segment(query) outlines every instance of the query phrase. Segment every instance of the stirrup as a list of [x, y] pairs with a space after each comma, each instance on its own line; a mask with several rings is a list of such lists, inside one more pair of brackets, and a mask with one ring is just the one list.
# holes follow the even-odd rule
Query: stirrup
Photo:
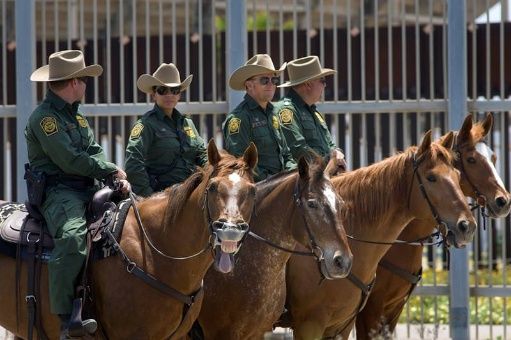
[[82, 337], [88, 333], [89, 334], [93, 334], [96, 332], [97, 328], [97, 324], [96, 320], [92, 319], [85, 319], [87, 320], [82, 320], [81, 324], [75, 325], [71, 325], [67, 330], [67, 335], [71, 337], [71, 338]]

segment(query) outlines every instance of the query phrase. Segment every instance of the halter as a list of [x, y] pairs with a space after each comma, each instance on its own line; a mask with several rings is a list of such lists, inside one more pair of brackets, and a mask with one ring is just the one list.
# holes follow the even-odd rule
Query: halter
[[[282, 246], [279, 245], [251, 231], [247, 232], [250, 236], [259, 241], [263, 242], [272, 247], [280, 250], [286, 252], [297, 255], [304, 256], [312, 256], [316, 258], [318, 264], [324, 261], [324, 252], [322, 248], [318, 245], [310, 228], [308, 224], [302, 209], [298, 210], [301, 211], [304, 223], [305, 228], [309, 237], [310, 251], [305, 252], [299, 251]], [[298, 209], [302, 206], [300, 198], [303, 191], [300, 187], [299, 182], [299, 177], [298, 177], [294, 187], [293, 196], [293, 201]]]

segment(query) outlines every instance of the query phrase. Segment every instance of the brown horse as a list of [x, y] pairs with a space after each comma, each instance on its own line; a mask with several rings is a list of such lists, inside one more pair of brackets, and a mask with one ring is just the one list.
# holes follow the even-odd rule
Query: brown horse
[[295, 339], [315, 339], [340, 335], [346, 340], [353, 326], [354, 318], [363, 305], [375, 275], [378, 263], [390, 245], [371, 244], [359, 241], [393, 242], [408, 223], [415, 218], [427, 221], [433, 230], [434, 225], [439, 225], [449, 242], [458, 247], [466, 244], [472, 239], [476, 224], [459, 186], [459, 173], [453, 167], [453, 155], [446, 147], [451, 147], [453, 140], [452, 132], [441, 144], [431, 144], [430, 130], [425, 136], [420, 146], [408, 148], [405, 152], [364, 168], [359, 169], [334, 178], [332, 182], [337, 191], [345, 201], [345, 212], [343, 222], [347, 231], [358, 241], [349, 242], [353, 253], [353, 267], [347, 279], [323, 282], [314, 269], [315, 263], [307, 259], [292, 256], [288, 264], [286, 281], [287, 285], [287, 302], [288, 312], [285, 319], [293, 326]]
[[[219, 153], [214, 143], [210, 142], [208, 146], [209, 165], [204, 169], [200, 169], [183, 183], [136, 203], [139, 213], [140, 223], [132, 207], [127, 217], [119, 244], [126, 257], [133, 262], [127, 265], [122, 256], [113, 256], [92, 263], [92, 273], [96, 312], [102, 331], [97, 332], [96, 336], [111, 339], [160, 339], [177, 338], [187, 333], [198, 313], [202, 300], [202, 279], [213, 261], [210, 251], [201, 251], [212, 247], [207, 245], [214, 241], [215, 251], [221, 253], [215, 257], [218, 267], [224, 271], [232, 268], [232, 254], [223, 253], [237, 251], [238, 244], [232, 244], [240, 241], [253, 212], [255, 196], [252, 171], [257, 163], [257, 149], [252, 145], [246, 150], [243, 158], [237, 159], [225, 153]], [[21, 307], [21, 319], [17, 329], [16, 314], [15, 284], [16, 260], [0, 255], [0, 306], [0, 325], [23, 337], [27, 336], [26, 305], [21, 297], [17, 304]], [[59, 335], [59, 320], [49, 312], [47, 268], [43, 266], [41, 283], [42, 322], [46, 333], [50, 339], [57, 339]], [[131, 274], [136, 272], [149, 274], [154, 280], [140, 278]], [[21, 293], [26, 291], [26, 279], [21, 283]], [[181, 298], [168, 294], [172, 290], [178, 291]], [[22, 267], [21, 277], [26, 278], [26, 265]], [[181, 261], [169, 257], [192, 257]], [[151, 286], [150, 282], [159, 284], [159, 289]], [[221, 243], [227, 234], [226, 245]]]
[[[207, 272], [205, 280], [205, 297], [198, 321], [202, 327], [205, 339], [262, 339], [266, 331], [271, 331], [273, 324], [283, 311], [285, 299], [285, 265], [297, 243], [301, 244], [308, 250], [307, 255], [315, 254], [316, 260], [310, 257], [318, 276], [329, 279], [346, 277], [351, 268], [352, 256], [340, 218], [341, 200], [335, 193], [328, 177], [324, 172], [323, 162], [318, 158], [310, 166], [303, 158], [299, 163], [299, 171], [283, 173], [257, 184], [256, 212], [251, 221], [251, 231], [262, 238], [247, 238], [239, 253], [235, 270], [227, 275], [218, 275], [213, 271]], [[338, 165], [332, 166], [327, 167], [334, 172]]]
[[[388, 337], [395, 329], [399, 316], [413, 289], [420, 278], [422, 260], [423, 246], [412, 246], [395, 244], [391, 247], [380, 262], [377, 272], [377, 280], [365, 307], [357, 317], [356, 322], [356, 329], [357, 339], [370, 339], [377, 335]], [[495, 160], [493, 151], [485, 144], [483, 140], [492, 128], [493, 118], [490, 114], [480, 123], [473, 125], [472, 116], [467, 116], [457, 136], [454, 147], [458, 155], [455, 163], [456, 167], [461, 173], [461, 187], [465, 196], [470, 196], [486, 207], [489, 215], [494, 218], [507, 216], [510, 210], [511, 195], [505, 188], [503, 183], [496, 171], [494, 165]], [[402, 240], [414, 240], [421, 239], [428, 235], [432, 227], [420, 220], [413, 220], [404, 230], [398, 238]]]

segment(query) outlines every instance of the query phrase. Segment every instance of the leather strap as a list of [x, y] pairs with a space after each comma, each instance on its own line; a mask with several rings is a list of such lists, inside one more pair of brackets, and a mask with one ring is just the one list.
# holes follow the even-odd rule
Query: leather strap
[[378, 265], [385, 269], [398, 276], [411, 284], [415, 285], [421, 280], [422, 276], [422, 267], [417, 274], [414, 274], [407, 271], [387, 261], [383, 260], [381, 260]]

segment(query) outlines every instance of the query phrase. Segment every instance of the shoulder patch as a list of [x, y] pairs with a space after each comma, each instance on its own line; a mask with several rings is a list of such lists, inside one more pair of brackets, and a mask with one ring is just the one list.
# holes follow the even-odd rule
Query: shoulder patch
[[141, 123], [137, 123], [132, 129], [130, 136], [130, 139], [135, 138], [141, 137], [140, 136], [140, 135], [144, 127], [145, 126]]
[[323, 118], [322, 114], [317, 111], [315, 111], [315, 114], [319, 121], [323, 124], [325, 123], [324, 116]]
[[54, 117], [45, 117], [40, 121], [40, 125], [46, 135], [46, 136], [50, 136], [58, 132], [58, 128], [56, 118]]
[[241, 123], [241, 119], [237, 118], [232, 118], [229, 122], [228, 126], [229, 134], [234, 134], [239, 133], [239, 131]]
[[279, 121], [277, 117], [276, 116], [272, 116], [272, 124], [274, 128], [274, 129], [278, 130], [279, 128]]
[[188, 136], [189, 137], [193, 139], [194, 138], [196, 138], [196, 136], [192, 128], [188, 126], [184, 126], [183, 128], [185, 132]]
[[79, 115], [76, 115], [76, 118], [80, 127], [85, 128], [89, 127], [88, 126], [88, 121], [86, 119]]
[[282, 124], [287, 125], [292, 123], [293, 119], [293, 112], [289, 109], [286, 108], [279, 111], [279, 116]]

